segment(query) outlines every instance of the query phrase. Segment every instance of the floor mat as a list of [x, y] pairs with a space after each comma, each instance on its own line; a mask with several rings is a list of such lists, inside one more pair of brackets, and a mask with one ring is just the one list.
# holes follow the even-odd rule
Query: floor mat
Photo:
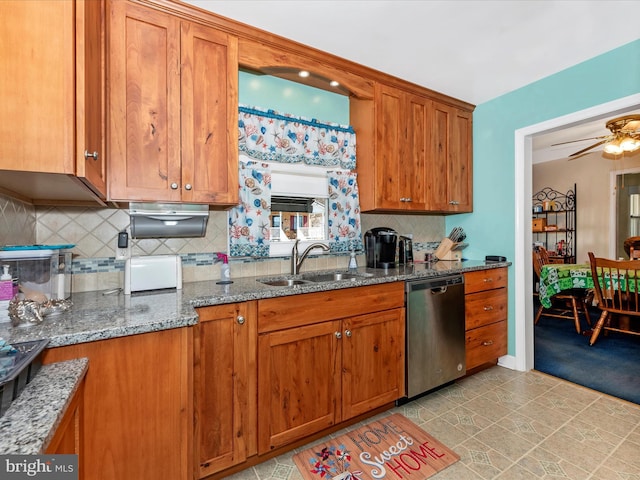
[[411, 480], [425, 479], [458, 461], [459, 456], [401, 414], [393, 414], [342, 435], [327, 443], [319, 444], [293, 456], [294, 461], [305, 480], [329, 479], [342, 480], [396, 479]]

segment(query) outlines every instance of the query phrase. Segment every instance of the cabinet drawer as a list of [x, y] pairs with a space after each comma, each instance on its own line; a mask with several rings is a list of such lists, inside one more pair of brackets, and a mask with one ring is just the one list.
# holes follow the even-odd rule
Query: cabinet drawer
[[259, 300], [258, 305], [258, 328], [260, 333], [305, 325], [378, 311], [404, 307], [404, 282], [394, 282], [376, 285], [334, 290]]
[[466, 332], [466, 369], [469, 370], [485, 363], [495, 362], [497, 358], [507, 353], [507, 321], [502, 321], [490, 325], [470, 330]]
[[465, 308], [466, 330], [468, 330], [500, 321], [507, 321], [507, 305], [508, 299], [506, 287], [492, 290], [465, 295]]
[[507, 270], [506, 266], [501, 268], [482, 270], [465, 273], [465, 294], [492, 289], [506, 287], [507, 285]]

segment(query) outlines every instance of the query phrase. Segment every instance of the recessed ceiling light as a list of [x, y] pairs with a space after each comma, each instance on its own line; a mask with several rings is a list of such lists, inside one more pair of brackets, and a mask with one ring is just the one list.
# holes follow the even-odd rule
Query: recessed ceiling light
[[336, 81], [334, 80], [330, 82], [330, 86], [334, 87], [338, 87], [340, 84]]
[[299, 76], [304, 78], [309, 77], [310, 73], [307, 71], [306, 71], [303, 70], [298, 73]]

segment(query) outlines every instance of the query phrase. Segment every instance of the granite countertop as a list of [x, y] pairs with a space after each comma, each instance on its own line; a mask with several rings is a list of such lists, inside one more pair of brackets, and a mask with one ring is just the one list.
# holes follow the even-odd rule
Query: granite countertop
[[[425, 278], [509, 266], [510, 262], [489, 263], [474, 261], [459, 262], [440, 262], [386, 270], [360, 268], [356, 279], [315, 283], [311, 282], [293, 287], [273, 287], [261, 283], [266, 277], [235, 278], [231, 285], [219, 285], [214, 281], [186, 283], [181, 290], [148, 292], [126, 295], [121, 293], [86, 292], [72, 295], [73, 306], [69, 311], [47, 318], [40, 324], [14, 328], [9, 324], [0, 324], [0, 337], [12, 343], [49, 338], [49, 348], [193, 325], [197, 324], [198, 318], [195, 308], [199, 307], [377, 284]], [[77, 359], [43, 366], [36, 376], [0, 419], [0, 454], [39, 454], [46, 449], [76, 390], [87, 370], [88, 359]], [[319, 274], [324, 272], [306, 272], [294, 277], [297, 278]], [[289, 275], [275, 275], [268, 278], [293, 278]]]
[[[187, 326], [196, 325], [199, 319], [194, 308], [260, 299], [324, 291], [423, 278], [510, 266], [510, 262], [468, 261], [460, 262], [446, 261], [419, 264], [387, 270], [358, 268], [358, 278], [350, 280], [315, 283], [311, 282], [293, 287], [273, 287], [259, 282], [266, 276], [237, 278], [229, 285], [219, 285], [214, 281], [185, 283], [182, 290], [143, 292], [125, 295], [121, 292], [106, 295], [99, 291], [73, 294], [71, 298], [73, 305], [69, 311], [56, 315], [47, 316], [41, 324], [13, 327], [8, 323], [0, 324], [0, 337], [12, 343], [49, 338], [48, 348], [69, 345]], [[315, 271], [302, 273], [294, 278], [303, 278], [307, 275], [323, 273]], [[291, 275], [273, 275], [268, 278], [292, 278]]]
[[10, 454], [19, 454], [23, 455], [42, 454], [48, 446], [88, 368], [88, 360], [83, 358], [41, 366], [38, 373], [22, 392], [0, 419], [0, 451], [3, 455]]

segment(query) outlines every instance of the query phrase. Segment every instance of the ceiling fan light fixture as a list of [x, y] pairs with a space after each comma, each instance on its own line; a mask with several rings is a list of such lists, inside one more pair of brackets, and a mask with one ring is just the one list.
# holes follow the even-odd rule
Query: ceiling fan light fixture
[[604, 146], [604, 152], [608, 154], [615, 155], [619, 155], [623, 153], [624, 151], [621, 147], [621, 142], [619, 138], [616, 138]]
[[632, 152], [640, 148], [640, 139], [637, 139], [630, 136], [625, 136], [620, 142], [620, 148], [625, 152]]

